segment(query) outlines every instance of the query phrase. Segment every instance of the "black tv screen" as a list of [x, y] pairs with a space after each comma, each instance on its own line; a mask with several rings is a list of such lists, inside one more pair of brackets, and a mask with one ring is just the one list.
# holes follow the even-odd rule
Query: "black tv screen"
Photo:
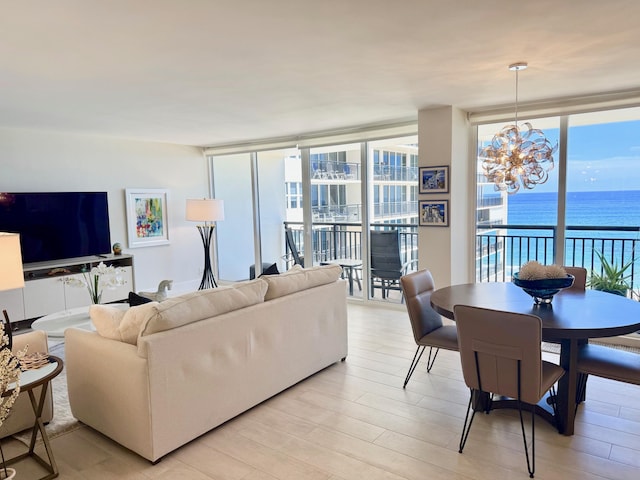
[[0, 192], [0, 231], [20, 234], [23, 263], [29, 263], [105, 254], [110, 252], [110, 237], [107, 192], [4, 193]]

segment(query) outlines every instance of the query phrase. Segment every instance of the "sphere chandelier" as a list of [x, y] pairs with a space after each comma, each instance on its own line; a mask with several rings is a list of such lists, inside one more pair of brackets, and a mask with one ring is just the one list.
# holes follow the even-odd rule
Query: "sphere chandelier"
[[530, 189], [539, 184], [545, 183], [548, 178], [548, 172], [554, 168], [553, 154], [557, 149], [558, 144], [552, 145], [541, 130], [533, 128], [529, 122], [524, 122], [522, 126], [518, 126], [518, 72], [527, 68], [527, 63], [520, 62], [509, 65], [509, 69], [516, 72], [516, 85], [515, 118], [514, 124], [505, 126], [494, 136], [489, 145], [481, 150], [482, 168], [487, 179], [494, 184], [495, 191], [506, 191], [510, 194], [514, 194], [522, 187]]

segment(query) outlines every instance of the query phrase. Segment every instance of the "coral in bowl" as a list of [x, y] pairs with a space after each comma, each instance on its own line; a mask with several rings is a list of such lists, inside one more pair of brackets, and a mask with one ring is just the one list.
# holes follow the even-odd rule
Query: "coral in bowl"
[[549, 278], [526, 280], [519, 278], [519, 272], [515, 272], [512, 279], [514, 284], [521, 288], [528, 294], [533, 297], [535, 303], [540, 304], [551, 303], [554, 296], [556, 294], [561, 290], [569, 287], [573, 284], [574, 276], [569, 274], [560, 278]]

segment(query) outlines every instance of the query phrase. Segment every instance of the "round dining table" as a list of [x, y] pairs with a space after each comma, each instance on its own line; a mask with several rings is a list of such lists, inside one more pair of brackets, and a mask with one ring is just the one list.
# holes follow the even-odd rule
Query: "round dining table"
[[[543, 341], [559, 343], [561, 347], [560, 354], [560, 364], [566, 372], [558, 382], [557, 395], [557, 410], [552, 419], [560, 432], [566, 435], [573, 435], [576, 409], [578, 376], [577, 359], [579, 345], [593, 338], [610, 337], [627, 334], [640, 330], [640, 302], [617, 295], [593, 290], [566, 289], [556, 294], [551, 303], [537, 305], [530, 296], [514, 284], [507, 282], [488, 282], [482, 283], [455, 285], [435, 290], [431, 296], [431, 306], [440, 314], [454, 321], [453, 306], [464, 305], [525, 314], [532, 314], [542, 318], [542, 335]], [[546, 406], [541, 406], [548, 415], [552, 415]]]

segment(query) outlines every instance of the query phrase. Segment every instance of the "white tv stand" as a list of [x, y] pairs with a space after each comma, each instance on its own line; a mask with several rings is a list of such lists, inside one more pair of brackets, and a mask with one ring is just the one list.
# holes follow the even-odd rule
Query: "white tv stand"
[[123, 301], [127, 300], [129, 291], [135, 291], [133, 265], [133, 256], [126, 254], [116, 255], [111, 254], [102, 256], [80, 257], [47, 262], [30, 263], [23, 266], [25, 282], [25, 288], [0, 292], [0, 310], [6, 308], [12, 323], [24, 320], [29, 320], [53, 313], [79, 307], [88, 306], [91, 302], [87, 289], [68, 285], [67, 280], [74, 276], [82, 278], [82, 271], [88, 271], [101, 262], [123, 268], [124, 285], [113, 289], [104, 288], [102, 296], [102, 303]]

